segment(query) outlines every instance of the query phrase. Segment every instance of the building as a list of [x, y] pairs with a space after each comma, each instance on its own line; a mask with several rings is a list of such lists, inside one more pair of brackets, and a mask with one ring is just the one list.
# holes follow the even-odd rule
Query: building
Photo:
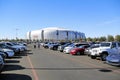
[[43, 41], [48, 40], [76, 40], [85, 39], [86, 38], [84, 33], [70, 30], [68, 29], [59, 28], [55, 27], [49, 27], [51, 28], [46, 28], [38, 30], [31, 31], [27, 32], [27, 39], [29, 40], [33, 40], [31, 41], [35, 40], [39, 40]]

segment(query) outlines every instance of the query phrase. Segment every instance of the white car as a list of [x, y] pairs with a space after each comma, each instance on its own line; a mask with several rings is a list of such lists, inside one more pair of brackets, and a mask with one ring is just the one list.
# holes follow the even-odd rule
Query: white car
[[99, 44], [94, 44], [89, 47], [85, 49], [85, 55], [86, 53], [89, 57], [91, 55], [92, 51], [92, 49], [97, 48], [101, 45]]
[[111, 54], [113, 54], [120, 53], [120, 42], [102, 42], [101, 44], [100, 42], [100, 47], [96, 48], [93, 48], [91, 52], [91, 58], [94, 59], [97, 57], [100, 57], [101, 59], [101, 60], [105, 61], [107, 56]]
[[64, 48], [63, 52], [66, 53], [70, 53], [71, 50], [77, 47], [84, 45], [89, 45], [86, 43], [74, 43]]
[[72, 49], [76, 47], [75, 44], [72, 44], [64, 48], [63, 52], [69, 54]]
[[13, 50], [9, 49], [0, 49], [2, 51], [6, 54], [6, 57], [13, 57], [15, 53], [14, 52]]

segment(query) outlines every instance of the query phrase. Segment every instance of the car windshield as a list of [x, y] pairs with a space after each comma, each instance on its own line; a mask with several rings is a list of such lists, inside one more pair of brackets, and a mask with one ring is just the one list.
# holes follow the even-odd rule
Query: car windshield
[[90, 48], [96, 48], [100, 46], [99, 44], [93, 44], [95, 45], [91, 45]]
[[101, 43], [100, 46], [103, 47], [109, 47], [110, 45], [110, 43]]
[[80, 46], [77, 48], [84, 48], [84, 46]]
[[14, 44], [10, 43], [5, 43], [10, 46], [14, 46]]
[[72, 44], [67, 47], [72, 47], [76, 45]]
[[62, 46], [65, 46], [70, 45], [70, 43], [67, 43]]

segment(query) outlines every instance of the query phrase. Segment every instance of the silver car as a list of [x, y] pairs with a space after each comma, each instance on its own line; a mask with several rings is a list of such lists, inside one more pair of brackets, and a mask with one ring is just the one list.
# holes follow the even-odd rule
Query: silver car
[[3, 53], [7, 56], [5, 57], [13, 57], [14, 55], [15, 54], [13, 50], [9, 49], [0, 48], [0, 51], [5, 52]]
[[106, 57], [106, 62], [111, 65], [116, 66], [120, 66], [120, 54], [111, 54]]

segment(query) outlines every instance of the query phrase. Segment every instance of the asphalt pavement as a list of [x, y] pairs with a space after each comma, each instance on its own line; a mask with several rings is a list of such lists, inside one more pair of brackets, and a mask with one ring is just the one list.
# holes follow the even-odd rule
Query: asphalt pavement
[[120, 67], [111, 66], [100, 60], [94, 60], [87, 56], [88, 55], [84, 55], [74, 56], [69, 54], [65, 54], [61, 52], [57, 51], [50, 50], [48, 49], [44, 49], [43, 47], [37, 48], [33, 48], [33, 46], [31, 43], [28, 47], [29, 51], [24, 53], [18, 54], [16, 54], [13, 58], [7, 59], [6, 60], [5, 66], [2, 73], [0, 75], [0, 80], [120, 80]]

